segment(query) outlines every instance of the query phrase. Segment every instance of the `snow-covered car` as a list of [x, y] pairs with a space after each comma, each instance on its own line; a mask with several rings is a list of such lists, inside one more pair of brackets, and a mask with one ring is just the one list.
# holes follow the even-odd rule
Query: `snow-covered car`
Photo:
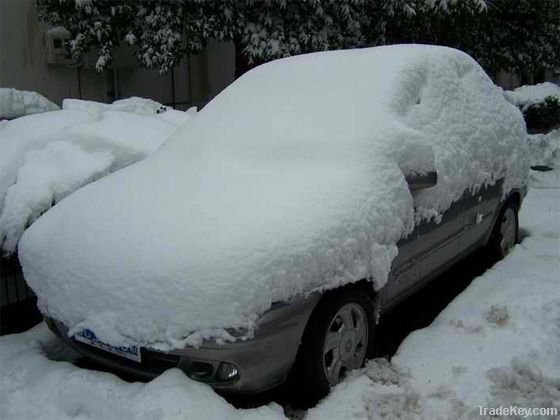
[[350, 370], [361, 366], [374, 344], [374, 329], [380, 315], [459, 259], [484, 245], [500, 256], [507, 254], [517, 239], [517, 213], [525, 193], [528, 171], [526, 131], [520, 111], [510, 104], [475, 61], [460, 51], [434, 46], [395, 46], [309, 54], [278, 60], [255, 68], [223, 91], [151, 157], [85, 187], [60, 202], [25, 231], [18, 250], [24, 273], [52, 330], [82, 354], [113, 367], [150, 378], [175, 366], [194, 379], [229, 392], [258, 392], [285, 381], [291, 371], [309, 398], [321, 397]]

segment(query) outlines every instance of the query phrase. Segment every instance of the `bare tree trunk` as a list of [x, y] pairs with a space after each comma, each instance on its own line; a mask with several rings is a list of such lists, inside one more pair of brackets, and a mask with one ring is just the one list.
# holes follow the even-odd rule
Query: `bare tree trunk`
[[533, 84], [541, 83], [545, 81], [545, 71], [541, 68], [536, 66], [534, 67], [533, 76]]
[[243, 46], [241, 42], [240, 37], [234, 37], [235, 57], [235, 77], [236, 79], [255, 66], [251, 65], [247, 56], [243, 52]]
[[530, 75], [525, 71], [520, 74], [520, 81], [521, 85], [526, 85], [531, 84]]

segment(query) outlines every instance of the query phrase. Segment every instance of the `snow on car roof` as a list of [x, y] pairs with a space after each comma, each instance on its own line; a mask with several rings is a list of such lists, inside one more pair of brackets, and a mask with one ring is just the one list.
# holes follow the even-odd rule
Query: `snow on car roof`
[[[279, 60], [255, 68], [228, 87], [182, 128], [153, 156], [90, 185], [64, 199], [27, 230], [20, 243], [20, 255], [26, 279], [37, 294], [42, 311], [68, 325], [72, 334], [89, 327], [102, 340], [113, 344], [134, 343], [162, 348], [201, 344], [201, 339], [213, 336], [230, 338], [224, 328], [244, 328], [250, 337], [257, 318], [275, 301], [285, 301], [315, 290], [323, 290], [367, 278], [379, 289], [386, 283], [392, 260], [398, 253], [396, 242], [413, 229], [417, 206], [417, 217], [436, 217], [466, 190], [505, 177], [506, 188], [525, 184], [528, 170], [524, 146], [525, 127], [520, 112], [506, 101], [481, 68], [464, 53], [444, 47], [394, 46], [316, 53]], [[412, 197], [402, 173], [428, 171], [437, 168], [439, 184]]]

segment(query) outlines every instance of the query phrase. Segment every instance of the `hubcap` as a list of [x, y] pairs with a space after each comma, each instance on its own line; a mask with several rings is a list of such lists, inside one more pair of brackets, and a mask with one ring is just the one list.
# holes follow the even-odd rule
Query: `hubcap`
[[509, 206], [505, 211], [501, 222], [500, 231], [500, 247], [503, 255], [507, 255], [511, 250], [515, 244], [516, 240], [516, 230], [517, 226], [516, 217], [514, 210]]
[[354, 303], [350, 303], [341, 307], [337, 312], [331, 321], [324, 341], [323, 350], [323, 365], [325, 374], [328, 381], [332, 386], [339, 383], [347, 370], [360, 368], [364, 361], [366, 353], [368, 340], [368, 322], [364, 311], [360, 305]]

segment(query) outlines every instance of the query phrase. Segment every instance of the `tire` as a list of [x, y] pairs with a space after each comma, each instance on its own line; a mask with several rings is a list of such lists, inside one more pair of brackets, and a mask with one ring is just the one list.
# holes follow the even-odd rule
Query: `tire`
[[491, 237], [488, 244], [488, 248], [491, 254], [495, 259], [500, 260], [506, 257], [511, 251], [514, 245], [518, 242], [519, 234], [518, 207], [513, 200], [508, 200], [502, 209], [495, 223]]
[[[291, 376], [292, 390], [296, 391], [293, 397], [295, 403], [303, 407], [310, 407], [327, 395], [332, 387], [343, 378], [346, 371], [362, 367], [366, 359], [372, 356], [375, 329], [374, 312], [374, 303], [367, 290], [361, 287], [351, 286], [344, 289], [326, 293], [321, 300], [310, 317], [304, 333], [296, 361]], [[336, 380], [337, 363], [338, 359], [338, 377]], [[346, 328], [350, 323], [354, 328]], [[365, 325], [359, 326], [365, 321]]]

